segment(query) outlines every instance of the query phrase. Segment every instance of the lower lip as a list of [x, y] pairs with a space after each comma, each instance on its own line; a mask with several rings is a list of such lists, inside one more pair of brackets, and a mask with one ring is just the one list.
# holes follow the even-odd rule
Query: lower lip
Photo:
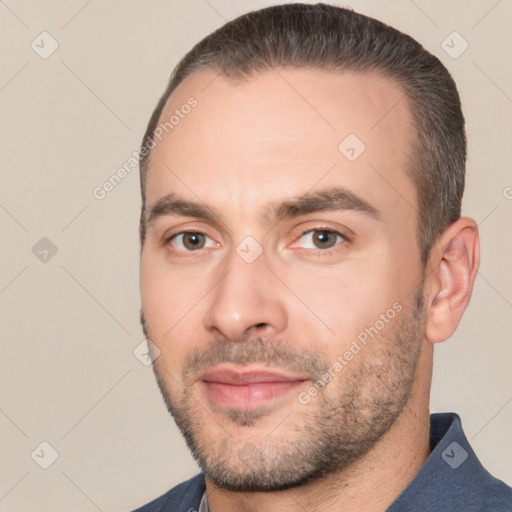
[[283, 396], [302, 385], [306, 381], [269, 382], [265, 382], [242, 385], [234, 385], [207, 381], [203, 381], [207, 393], [212, 400], [222, 407], [241, 409], [251, 409], [262, 406], [276, 398]]

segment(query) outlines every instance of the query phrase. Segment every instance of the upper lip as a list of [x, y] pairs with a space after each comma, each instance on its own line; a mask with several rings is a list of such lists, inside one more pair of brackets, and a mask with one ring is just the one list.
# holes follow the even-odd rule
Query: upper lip
[[258, 367], [254, 366], [248, 367], [237, 367], [230, 364], [223, 363], [208, 369], [200, 373], [199, 380], [234, 385], [242, 385], [271, 382], [287, 382], [304, 381], [310, 379], [307, 376], [287, 373], [279, 369], [272, 369], [265, 367]]

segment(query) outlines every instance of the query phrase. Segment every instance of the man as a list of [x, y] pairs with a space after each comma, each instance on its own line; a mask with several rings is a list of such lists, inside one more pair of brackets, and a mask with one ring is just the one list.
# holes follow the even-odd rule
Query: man
[[324, 5], [289, 4], [249, 13], [223, 26], [196, 45], [179, 64], [150, 121], [141, 150], [142, 213], [141, 218], [141, 321], [154, 358], [154, 371], [165, 402], [203, 472], [138, 510], [143, 511], [354, 511], [512, 511], [512, 490], [483, 469], [468, 443], [456, 413], [428, 414], [434, 344], [452, 336], [468, 303], [480, 259], [476, 222], [460, 215], [466, 153], [464, 121], [455, 84], [444, 66], [411, 38], [379, 22], [345, 9]]

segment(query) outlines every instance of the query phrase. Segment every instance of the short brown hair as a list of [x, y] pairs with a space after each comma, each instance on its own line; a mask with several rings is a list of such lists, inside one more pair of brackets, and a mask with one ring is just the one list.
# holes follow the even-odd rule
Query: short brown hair
[[[195, 71], [210, 69], [232, 78], [250, 77], [263, 70], [274, 67], [289, 67], [338, 71], [378, 71], [394, 80], [406, 94], [417, 131], [414, 152], [408, 171], [417, 188], [418, 208], [418, 239], [422, 254], [422, 264], [426, 263], [433, 243], [448, 226], [460, 217], [462, 196], [464, 188], [466, 153], [466, 137], [459, 95], [454, 80], [439, 59], [427, 51], [411, 37], [379, 21], [348, 9], [320, 3], [313, 5], [295, 3], [275, 6], [247, 13], [227, 23], [200, 41], [181, 60], [172, 73], [169, 84], [152, 115], [143, 139], [143, 147], [152, 138], [163, 109], [170, 95], [181, 82]], [[142, 209], [140, 229], [141, 246], [145, 238], [145, 183], [150, 153], [146, 151], [140, 159], [140, 173], [142, 200]]]

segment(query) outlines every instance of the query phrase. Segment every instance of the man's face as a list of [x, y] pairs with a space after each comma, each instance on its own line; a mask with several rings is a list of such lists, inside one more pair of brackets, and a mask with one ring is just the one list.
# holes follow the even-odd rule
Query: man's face
[[[207, 477], [219, 486], [233, 490], [272, 490], [294, 486], [346, 467], [366, 453], [390, 427], [405, 407], [413, 387], [416, 364], [423, 344], [422, 270], [417, 235], [416, 188], [406, 173], [414, 130], [404, 93], [392, 82], [379, 74], [280, 69], [262, 72], [249, 80], [235, 82], [209, 71], [197, 72], [182, 83], [172, 95], [159, 120], [165, 122], [178, 110], [181, 118], [152, 151], [147, 179], [146, 210], [149, 221], [140, 265], [144, 331], [161, 353], [153, 364], [157, 380], [168, 407]], [[192, 95], [198, 101], [194, 109], [182, 109]]]

